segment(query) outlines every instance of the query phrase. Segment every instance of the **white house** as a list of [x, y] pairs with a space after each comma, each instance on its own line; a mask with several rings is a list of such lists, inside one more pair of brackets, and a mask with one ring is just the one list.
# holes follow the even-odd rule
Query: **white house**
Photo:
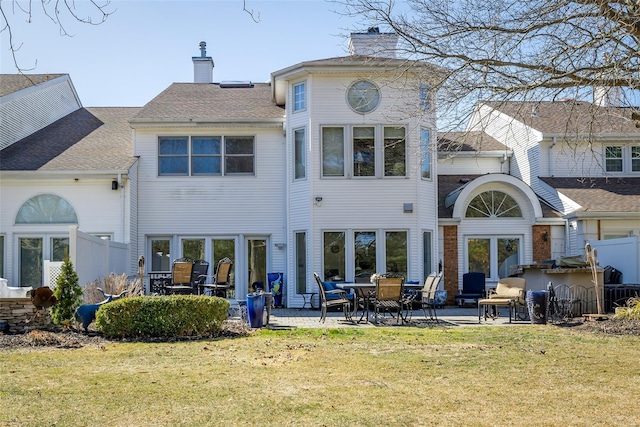
[[[175, 258], [205, 259], [212, 267], [224, 256], [233, 259], [234, 293], [241, 299], [257, 281], [267, 285], [267, 273], [284, 273], [286, 306], [302, 307], [302, 292], [316, 292], [313, 271], [328, 281], [354, 281], [374, 273], [397, 272], [416, 282], [442, 267], [451, 301], [466, 271], [485, 271], [490, 283], [510, 274], [510, 267], [578, 253], [586, 240], [640, 234], [640, 137], [625, 109], [598, 107], [595, 123], [575, 113], [583, 103], [569, 110], [564, 102], [529, 105], [483, 103], [478, 105], [466, 131], [436, 135], [435, 87], [441, 68], [394, 57], [396, 36], [373, 29], [352, 35], [347, 56], [301, 62], [272, 73], [268, 83], [238, 81], [214, 82], [214, 59], [206, 55], [206, 43], [200, 43], [200, 55], [193, 57], [194, 83], [174, 83], [141, 108], [82, 108], [68, 76], [2, 76], [2, 149], [0, 153], [0, 274], [13, 285], [39, 286], [43, 280], [42, 261], [61, 259], [68, 250], [86, 279], [103, 271], [88, 257], [103, 238], [127, 249], [122, 273], [135, 274], [139, 256], [145, 256], [147, 275], [167, 275]], [[575, 140], [569, 140], [562, 128], [592, 129]], [[87, 250], [78, 250], [80, 240], [89, 242]]]
[[545, 261], [567, 255], [584, 254], [585, 242], [631, 236], [640, 234], [640, 132], [631, 116], [632, 109], [573, 100], [563, 100], [555, 102], [533, 102], [481, 103], [477, 106], [465, 132], [440, 135], [438, 172], [440, 185], [440, 223], [444, 240], [441, 252], [445, 260], [457, 259], [457, 263], [445, 261], [445, 278], [451, 289], [455, 289], [456, 278], [468, 271], [484, 271], [491, 283], [508, 273], [510, 265]]
[[422, 280], [436, 265], [437, 217], [437, 181], [430, 146], [435, 140], [435, 114], [428, 89], [439, 68], [412, 64], [389, 56], [389, 51], [376, 52], [380, 56], [363, 56], [361, 50], [371, 55], [370, 40], [381, 38], [395, 43], [395, 36], [372, 31], [355, 36], [350, 56], [305, 62], [272, 73], [270, 83], [234, 82], [213, 83], [213, 61], [202, 48], [200, 57], [193, 57], [195, 82], [174, 84], [144, 106], [130, 121], [134, 134], [134, 155], [139, 157], [137, 224], [138, 247], [143, 248], [151, 273], [170, 270], [169, 260], [185, 256], [209, 261], [213, 265], [225, 255], [234, 260], [235, 292], [244, 295], [255, 282], [267, 283], [267, 272], [283, 272], [286, 283], [286, 305], [302, 305], [301, 292], [315, 291], [314, 270], [328, 280], [342, 281], [377, 272], [398, 272], [413, 280]]

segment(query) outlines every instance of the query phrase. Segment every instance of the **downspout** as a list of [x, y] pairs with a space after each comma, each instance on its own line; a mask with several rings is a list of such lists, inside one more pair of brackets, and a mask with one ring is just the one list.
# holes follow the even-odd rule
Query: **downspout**
[[552, 151], [557, 142], [556, 137], [557, 136], [553, 136], [552, 139], [552, 143], [550, 147], [549, 148], [548, 154], [549, 172], [549, 176], [554, 176], [553, 170]]
[[122, 174], [118, 172], [118, 176], [117, 180], [120, 190], [121, 215], [121, 239], [122, 243], [126, 243], [125, 236], [125, 217], [126, 219], [125, 210], [125, 195], [122, 180]]

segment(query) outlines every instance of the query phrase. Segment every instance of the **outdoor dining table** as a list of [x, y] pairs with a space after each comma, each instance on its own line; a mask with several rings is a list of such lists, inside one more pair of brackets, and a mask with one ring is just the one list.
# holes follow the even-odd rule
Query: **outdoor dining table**
[[[374, 299], [376, 286], [374, 283], [366, 282], [364, 283], [336, 283], [336, 287], [346, 290], [353, 290], [355, 294], [354, 305], [352, 312], [352, 318], [356, 317], [360, 302], [362, 305], [362, 313], [357, 323], [362, 323], [365, 318], [367, 323], [369, 320], [369, 303], [373, 297]], [[412, 292], [417, 292], [422, 289], [422, 284], [416, 281], [409, 281], [404, 283], [404, 289], [414, 291]]]

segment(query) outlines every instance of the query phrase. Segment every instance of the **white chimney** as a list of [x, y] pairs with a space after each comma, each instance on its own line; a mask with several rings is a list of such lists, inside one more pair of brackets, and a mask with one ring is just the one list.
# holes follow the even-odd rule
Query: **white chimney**
[[194, 83], [213, 83], [213, 73], [214, 63], [211, 57], [206, 57], [206, 42], [202, 41], [199, 45], [201, 53], [200, 57], [192, 57], [193, 62], [194, 66]]
[[623, 104], [623, 93], [621, 87], [615, 87], [597, 86], [593, 88], [593, 103], [599, 106], [604, 107], [621, 107]]
[[351, 33], [349, 43], [349, 49], [350, 55], [358, 55], [387, 58], [396, 58], [396, 52], [398, 37], [396, 33], [380, 33], [379, 27], [371, 27], [364, 33]]

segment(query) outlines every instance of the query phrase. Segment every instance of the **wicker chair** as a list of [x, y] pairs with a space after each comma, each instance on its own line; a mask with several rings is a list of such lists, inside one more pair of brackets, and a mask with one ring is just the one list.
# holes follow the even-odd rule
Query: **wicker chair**
[[[208, 290], [212, 296], [217, 296], [225, 298], [227, 297], [227, 292], [230, 286], [230, 276], [233, 263], [230, 258], [225, 257], [218, 262], [215, 274], [213, 276], [201, 275], [198, 279], [198, 285], [199, 293], [204, 293]], [[204, 283], [210, 278], [212, 279], [212, 283]]]
[[375, 321], [378, 322], [382, 319], [380, 313], [382, 310], [382, 315], [387, 312], [393, 315], [394, 310], [396, 313], [395, 317], [397, 322], [403, 321], [402, 311], [405, 305], [404, 301], [405, 297], [404, 292], [404, 278], [400, 277], [381, 277], [376, 280], [376, 286], [375, 297], [370, 301], [374, 308], [375, 317]]
[[171, 294], [193, 294], [192, 276], [194, 264], [193, 260], [186, 258], [175, 259], [172, 265], [172, 276], [171, 283], [166, 286], [166, 293]]

